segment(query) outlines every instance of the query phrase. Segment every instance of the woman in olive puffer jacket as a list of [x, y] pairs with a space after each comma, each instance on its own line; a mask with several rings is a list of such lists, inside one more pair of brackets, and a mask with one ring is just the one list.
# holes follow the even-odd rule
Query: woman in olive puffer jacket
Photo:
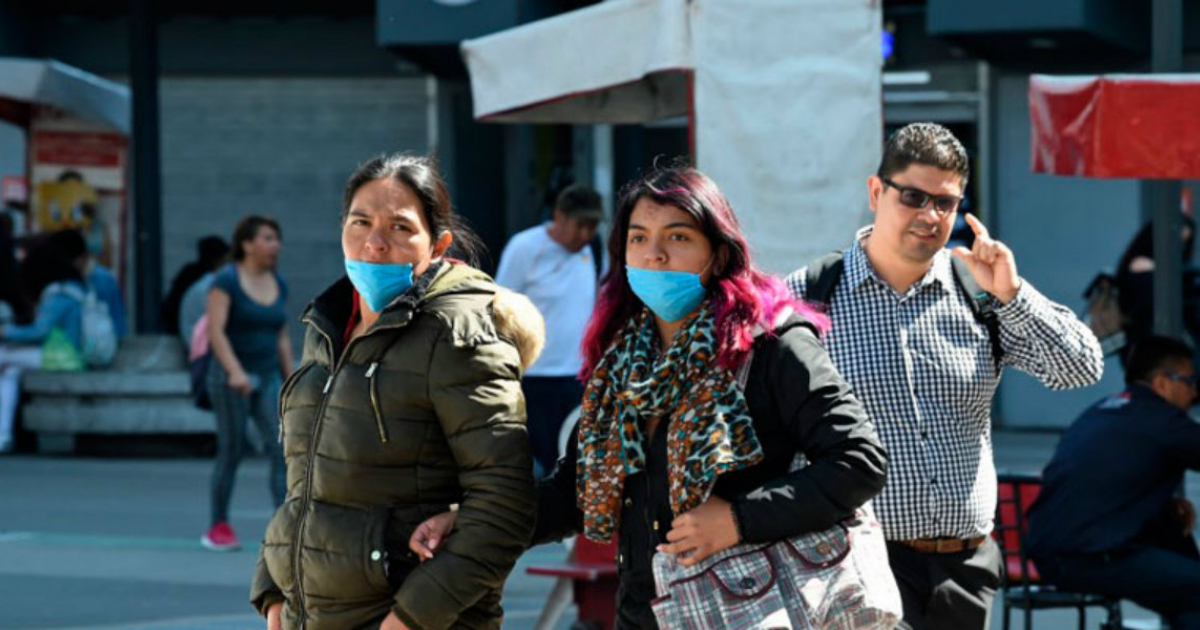
[[[517, 350], [535, 344], [543, 332], [540, 316], [477, 269], [447, 257], [452, 244], [469, 253], [471, 235], [457, 227], [446, 190], [430, 159], [394, 154], [367, 161], [351, 177], [344, 195], [342, 242], [348, 274], [311, 303], [303, 318], [306, 329], [302, 365], [282, 387], [281, 434], [288, 472], [288, 496], [267, 527], [250, 598], [272, 628], [317, 630], [382, 629], [500, 628], [500, 587], [531, 537], [536, 503], [519, 377], [533, 357]], [[457, 506], [456, 536], [435, 561], [420, 564], [405, 545], [417, 523]]]

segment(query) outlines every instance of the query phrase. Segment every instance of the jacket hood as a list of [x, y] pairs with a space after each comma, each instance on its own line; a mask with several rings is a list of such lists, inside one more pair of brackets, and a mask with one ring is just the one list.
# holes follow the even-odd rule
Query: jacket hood
[[492, 313], [498, 335], [510, 341], [517, 349], [520, 356], [521, 369], [524, 373], [538, 358], [545, 345], [545, 330], [544, 319], [534, 304], [525, 295], [498, 287], [492, 302]]

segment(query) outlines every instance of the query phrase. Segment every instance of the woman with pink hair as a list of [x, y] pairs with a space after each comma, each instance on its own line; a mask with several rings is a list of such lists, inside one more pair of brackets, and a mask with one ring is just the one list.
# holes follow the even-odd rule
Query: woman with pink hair
[[[656, 553], [672, 555], [685, 568], [738, 544], [767, 543], [826, 529], [847, 518], [883, 488], [887, 457], [863, 407], [834, 367], [819, 338], [828, 320], [791, 298], [782, 282], [756, 268], [731, 206], [712, 180], [692, 167], [656, 168], [623, 189], [609, 242], [610, 267], [585, 337], [582, 379], [586, 386], [577, 436], [552, 476], [540, 482], [535, 545], [581, 532], [594, 541], [618, 540], [618, 629], [659, 627], [650, 604], [656, 595], [652, 558]], [[452, 515], [427, 520], [414, 534], [409, 546], [424, 558], [431, 557], [451, 530]], [[808, 461], [804, 467], [791, 466], [799, 453]]]

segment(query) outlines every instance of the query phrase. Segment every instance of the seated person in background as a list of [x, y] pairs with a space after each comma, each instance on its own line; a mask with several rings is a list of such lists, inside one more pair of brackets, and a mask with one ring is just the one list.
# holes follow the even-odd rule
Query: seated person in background
[[1105, 398], [1083, 413], [1063, 435], [1051, 461], [1046, 467], [1040, 496], [1030, 509], [1027, 549], [1043, 579], [1063, 589], [1128, 599], [1168, 617], [1174, 630], [1200, 629], [1200, 554], [1191, 533], [1196, 518], [1193, 506], [1178, 495], [1185, 470], [1200, 470], [1200, 427], [1186, 413], [1198, 396], [1191, 349], [1180, 340], [1148, 335], [1132, 350], [1126, 370], [1127, 391]]
[[49, 243], [42, 243], [32, 248], [18, 270], [18, 275], [28, 295], [39, 296], [33, 322], [27, 325], [11, 324], [0, 326], [0, 453], [11, 451], [14, 424], [19, 398], [19, 385], [22, 372], [42, 368], [42, 346], [54, 329], [59, 329], [77, 351], [81, 346], [84, 287], [80, 271], [60, 250]]
[[100, 264], [92, 256], [83, 233], [74, 229], [68, 229], [51, 234], [48, 241], [78, 268], [87, 288], [95, 292], [97, 297], [107, 308], [117, 340], [123, 338], [127, 331], [127, 318], [123, 294], [115, 274], [112, 270]]

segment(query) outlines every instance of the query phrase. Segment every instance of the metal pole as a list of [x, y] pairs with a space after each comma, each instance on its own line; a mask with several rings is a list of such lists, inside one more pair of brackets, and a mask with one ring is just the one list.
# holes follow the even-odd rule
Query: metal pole
[[[1183, 331], [1182, 304], [1182, 219], [1180, 209], [1181, 182], [1177, 181], [1149, 181], [1144, 183], [1150, 194], [1146, 195], [1152, 206], [1155, 268], [1154, 277], [1154, 330], [1156, 334], [1180, 337]], [[1182, 0], [1153, 0], [1152, 31], [1152, 72], [1157, 73], [1179, 72], [1182, 68], [1182, 25], [1183, 17]]]
[[130, 59], [133, 114], [132, 164], [133, 168], [136, 287], [136, 305], [137, 325], [139, 332], [155, 332], [160, 330], [159, 312], [162, 292], [160, 157], [159, 129], [157, 21], [151, 0], [132, 0], [130, 19]]

